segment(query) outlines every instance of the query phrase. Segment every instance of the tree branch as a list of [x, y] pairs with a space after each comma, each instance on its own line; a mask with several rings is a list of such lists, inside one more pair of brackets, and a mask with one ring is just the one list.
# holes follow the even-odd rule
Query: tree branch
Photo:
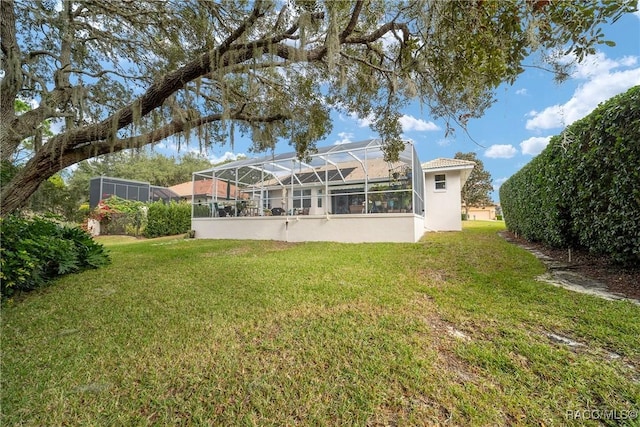
[[347, 26], [340, 35], [341, 42], [345, 42], [348, 36], [353, 32], [355, 28], [361, 12], [364, 2], [360, 0], [356, 2], [353, 10], [350, 21]]
[[126, 75], [117, 71], [113, 70], [103, 70], [96, 73], [92, 73], [84, 70], [78, 69], [71, 69], [64, 71], [67, 73], [80, 74], [88, 76], [94, 78], [99, 78], [103, 76], [108, 74], [112, 74], [126, 79], [139, 80], [147, 80], [143, 77]]
[[[248, 49], [260, 49], [264, 48], [268, 46], [274, 45], [286, 39], [290, 39], [295, 32], [299, 29], [299, 21], [292, 25], [292, 26], [282, 33], [278, 35], [269, 38], [265, 38], [248, 43], [234, 45], [232, 50], [238, 51]], [[317, 19], [321, 19], [325, 16], [323, 12], [316, 12], [311, 15], [312, 18]]]
[[[157, 142], [184, 131], [188, 129], [192, 129], [215, 121], [219, 121], [223, 119], [223, 115], [218, 113], [192, 120], [178, 121], [174, 121], [165, 125], [160, 128], [145, 134], [123, 139], [116, 139], [115, 143], [118, 147], [127, 148], [135, 148]], [[290, 115], [280, 114], [276, 114], [269, 116], [254, 116], [249, 114], [243, 113], [244, 105], [239, 111], [230, 114], [230, 119], [238, 121], [269, 123], [289, 119]], [[107, 142], [107, 145], [110, 150], [114, 143]]]
[[340, 55], [345, 58], [355, 62], [358, 62], [366, 66], [376, 70], [383, 74], [387, 75], [395, 73], [394, 72], [394, 70], [388, 69], [383, 68], [375, 65], [365, 60], [348, 54], [344, 52], [340, 52]]
[[403, 33], [404, 41], [405, 43], [410, 37], [410, 32], [408, 26], [404, 23], [389, 22], [384, 24], [372, 33], [367, 35], [359, 36], [350, 36], [345, 39], [344, 44], [363, 44], [370, 43], [374, 41], [378, 40], [384, 36], [387, 32], [399, 30]]
[[[40, 183], [54, 175], [57, 171], [84, 160], [100, 155], [137, 147], [159, 141], [184, 130], [222, 119], [222, 115], [215, 114], [189, 121], [173, 122], [149, 133], [131, 138], [99, 141], [76, 147], [65, 147], [59, 156], [52, 156], [45, 150], [41, 150], [34, 155], [14, 179], [2, 188], [2, 195], [1, 216], [5, 215], [26, 201], [23, 196], [24, 193], [31, 194], [36, 190]], [[266, 123], [283, 120], [291, 117], [284, 114], [276, 114], [269, 116], [254, 116], [243, 113], [241, 109], [230, 117], [235, 120]]]
[[223, 52], [228, 50], [232, 43], [239, 39], [247, 30], [249, 28], [256, 22], [258, 18], [264, 16], [264, 12], [260, 11], [262, 5], [262, 1], [258, 0], [255, 4], [251, 14], [241, 25], [237, 27], [230, 36], [219, 46], [218, 51]]
[[60, 60], [58, 56], [53, 53], [49, 51], [43, 50], [34, 50], [36, 51], [31, 51], [26, 54], [27, 61], [29, 61], [33, 59], [38, 56], [49, 56], [55, 60], [58, 61]]

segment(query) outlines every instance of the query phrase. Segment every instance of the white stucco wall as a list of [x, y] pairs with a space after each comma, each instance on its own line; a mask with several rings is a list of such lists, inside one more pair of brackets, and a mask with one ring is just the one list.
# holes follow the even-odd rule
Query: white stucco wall
[[415, 242], [421, 238], [425, 230], [422, 217], [411, 214], [382, 214], [364, 215], [296, 216], [249, 217], [203, 218], [192, 218], [192, 225], [196, 238], [227, 239], [279, 240], [292, 242], [315, 241], [334, 241], [351, 243], [370, 242]]
[[[460, 170], [449, 171], [425, 172], [425, 227], [427, 231], [460, 231], [462, 228], [461, 213], [461, 187], [460, 182], [461, 174]], [[446, 175], [446, 190], [435, 190], [435, 174], [442, 174]]]

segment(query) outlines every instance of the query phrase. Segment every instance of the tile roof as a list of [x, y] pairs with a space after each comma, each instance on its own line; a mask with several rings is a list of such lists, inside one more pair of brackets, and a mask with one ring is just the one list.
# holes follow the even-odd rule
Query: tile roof
[[423, 170], [430, 169], [439, 169], [443, 168], [452, 169], [464, 169], [475, 166], [475, 162], [464, 160], [458, 159], [442, 158], [438, 158], [421, 164]]

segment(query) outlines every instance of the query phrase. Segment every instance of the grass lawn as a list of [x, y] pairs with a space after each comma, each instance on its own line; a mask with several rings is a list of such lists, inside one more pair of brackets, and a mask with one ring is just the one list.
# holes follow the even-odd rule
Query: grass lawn
[[[133, 241], [127, 239], [105, 240], [114, 262], [105, 268], [65, 277], [52, 286], [2, 305], [2, 417], [0, 425], [349, 425], [553, 425], [598, 423], [591, 420], [567, 420], [567, 411], [602, 411], [621, 418], [640, 407], [640, 308], [629, 303], [607, 301], [542, 284], [533, 279], [545, 270], [533, 256], [499, 238], [502, 223], [478, 222], [466, 224], [462, 233], [431, 233], [417, 244], [359, 244], [189, 240], [174, 238]], [[550, 333], [570, 338], [581, 345], [571, 346], [553, 339]]]

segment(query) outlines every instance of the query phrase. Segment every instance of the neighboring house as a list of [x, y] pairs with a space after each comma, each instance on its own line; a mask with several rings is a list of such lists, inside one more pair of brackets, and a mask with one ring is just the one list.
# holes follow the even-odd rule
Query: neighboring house
[[461, 190], [470, 175], [475, 163], [471, 161], [457, 159], [439, 158], [422, 164], [422, 168], [425, 174], [426, 203], [425, 228], [430, 231], [460, 231], [462, 227], [460, 211], [461, 201]]
[[467, 220], [496, 220], [496, 216], [497, 212], [496, 209], [496, 205], [478, 206], [470, 206], [466, 209], [463, 203], [462, 210], [462, 214], [468, 212]]
[[[449, 159], [438, 159], [442, 164], [422, 166], [412, 143], [407, 142], [396, 163], [384, 162], [383, 145], [379, 139], [365, 141], [323, 147], [302, 161], [293, 153], [269, 156], [258, 159], [245, 159], [194, 173], [193, 185], [197, 186], [199, 182], [211, 182], [224, 187], [223, 191], [211, 191], [211, 207], [207, 208], [195, 196], [192, 223], [197, 238], [259, 239], [293, 241], [396, 242], [417, 242], [427, 230], [461, 230], [460, 190], [473, 168], [473, 162]], [[231, 208], [225, 215], [220, 206]]]
[[114, 195], [123, 199], [146, 202], [152, 201], [163, 200], [166, 202], [179, 199], [177, 195], [165, 187], [154, 186], [147, 182], [136, 181], [119, 178], [102, 176], [91, 178], [89, 188], [89, 203], [91, 209], [95, 208], [101, 200], [108, 198]]

